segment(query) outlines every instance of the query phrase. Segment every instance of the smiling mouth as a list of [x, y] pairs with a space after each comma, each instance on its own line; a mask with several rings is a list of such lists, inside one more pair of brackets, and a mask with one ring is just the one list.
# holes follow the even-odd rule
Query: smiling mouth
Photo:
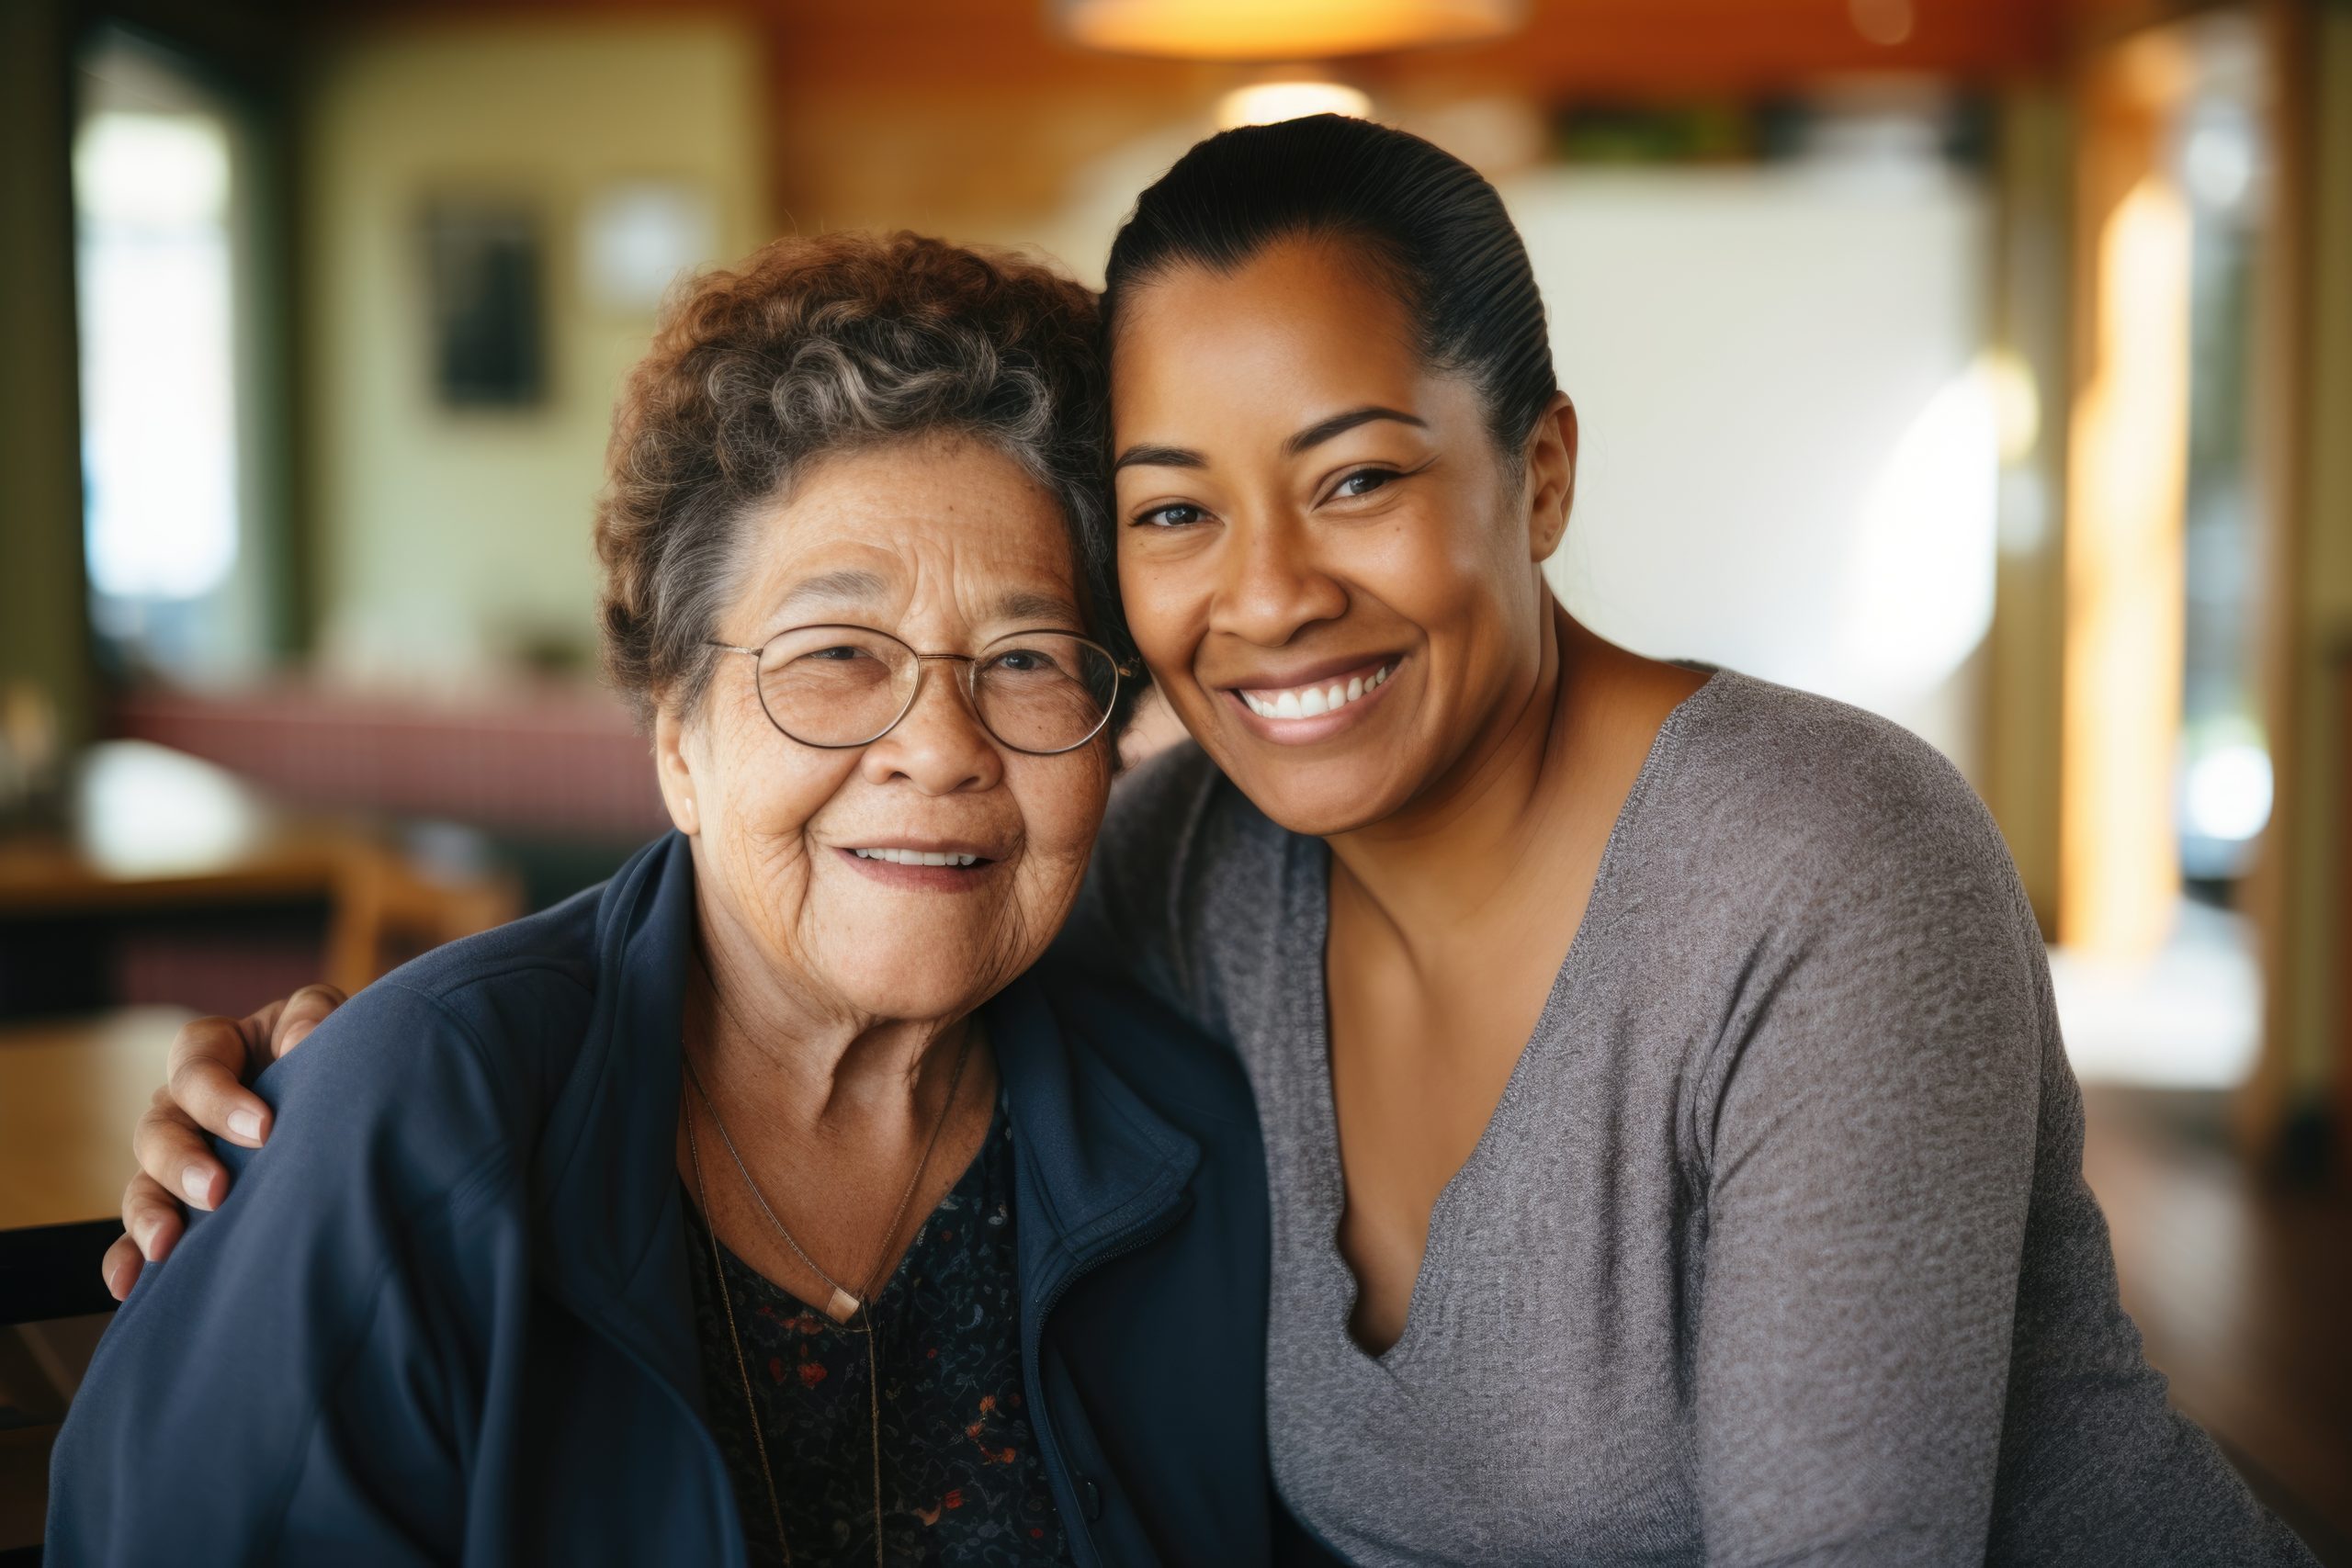
[[992, 885], [992, 873], [1005, 862], [963, 848], [932, 849], [895, 845], [835, 846], [834, 852], [859, 874], [889, 888], [946, 892], [968, 891]]
[[1250, 712], [1261, 718], [1279, 722], [1316, 718], [1343, 710], [1351, 704], [1360, 702], [1385, 683], [1396, 666], [1393, 659], [1338, 677], [1290, 687], [1272, 688], [1232, 687], [1235, 694]]
[[858, 858], [901, 865], [964, 868], [994, 863], [976, 854], [955, 852], [937, 852], [882, 847], [867, 848], [852, 848], [850, 852]]

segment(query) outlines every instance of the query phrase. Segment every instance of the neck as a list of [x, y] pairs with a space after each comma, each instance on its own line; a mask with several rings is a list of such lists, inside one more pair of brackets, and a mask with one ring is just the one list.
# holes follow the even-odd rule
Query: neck
[[722, 1103], [757, 1104], [761, 1121], [777, 1132], [830, 1132], [899, 1123], [925, 1125], [937, 1113], [956, 1062], [976, 1026], [969, 1018], [890, 1019], [843, 1014], [816, 1005], [705, 919], [685, 999], [684, 1046], [707, 1089]]
[[1480, 911], [1490, 911], [1522, 884], [1545, 877], [1544, 848], [1581, 767], [1575, 716], [1582, 685], [1578, 666], [1592, 649], [1606, 648], [1552, 602], [1545, 593], [1535, 662], [1497, 705], [1473, 741], [1438, 780], [1401, 810], [1365, 827], [1329, 838], [1335, 863], [1335, 893], [1356, 900], [1415, 948], [1445, 945], [1445, 935], [1484, 929]]

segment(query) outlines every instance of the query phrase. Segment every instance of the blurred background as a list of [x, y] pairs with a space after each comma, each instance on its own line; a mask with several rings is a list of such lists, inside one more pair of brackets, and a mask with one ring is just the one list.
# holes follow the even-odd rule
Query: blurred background
[[786, 232], [880, 226], [1039, 249], [1091, 282], [1134, 193], [1218, 126], [1337, 107], [1415, 130], [1486, 171], [1526, 232], [1585, 434], [1578, 510], [1554, 581], [1589, 625], [1642, 651], [1711, 660], [1883, 711], [1944, 749], [1993, 806], [2046, 932], [2070, 1050], [2092, 1100], [2088, 1170], [2113, 1224], [2126, 1298], [2177, 1397], [2329, 1561], [2352, 1562], [2352, 1235], [2341, 1145], [2352, 1093], [2352, 6], [2320, 0], [7, 0], [0, 28], [0, 1561], [35, 1561], [47, 1442], [104, 1319], [95, 1267], [129, 1163], [123, 1139], [187, 1010], [236, 1011], [319, 976], [355, 987], [408, 954], [586, 886], [663, 824], [643, 745], [594, 675], [589, 521], [612, 398], [676, 276]]

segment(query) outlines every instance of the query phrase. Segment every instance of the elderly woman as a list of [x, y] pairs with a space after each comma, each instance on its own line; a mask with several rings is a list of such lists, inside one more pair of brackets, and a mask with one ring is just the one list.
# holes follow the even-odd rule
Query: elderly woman
[[1023, 979], [1071, 908], [1104, 807], [1131, 679], [1108, 566], [1094, 302], [1041, 267], [914, 238], [778, 243], [681, 302], [621, 400], [598, 530], [607, 665], [646, 721], [674, 832], [639, 852], [610, 883], [537, 917], [436, 952], [356, 997], [259, 1085], [284, 1127], [265, 1154], [237, 1157], [238, 1201], [198, 1223], [120, 1313], [58, 1441], [52, 1562], [1247, 1562], [1266, 1556], [1269, 1512], [1261, 1390], [1267, 1218], [1250, 1092], [1230, 1055], [1080, 975]]

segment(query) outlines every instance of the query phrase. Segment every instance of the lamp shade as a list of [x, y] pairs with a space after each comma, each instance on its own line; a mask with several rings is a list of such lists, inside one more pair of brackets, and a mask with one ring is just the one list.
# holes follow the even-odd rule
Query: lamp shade
[[1524, 0], [1048, 0], [1062, 31], [1082, 46], [1112, 52], [1204, 60], [1267, 61], [1320, 59], [1493, 39], [1512, 32], [1524, 20]]
[[1220, 129], [1266, 124], [1321, 114], [1335, 114], [1360, 118], [1371, 117], [1371, 99], [1361, 89], [1328, 81], [1269, 81], [1242, 86], [1226, 94], [1219, 101], [1216, 118]]

